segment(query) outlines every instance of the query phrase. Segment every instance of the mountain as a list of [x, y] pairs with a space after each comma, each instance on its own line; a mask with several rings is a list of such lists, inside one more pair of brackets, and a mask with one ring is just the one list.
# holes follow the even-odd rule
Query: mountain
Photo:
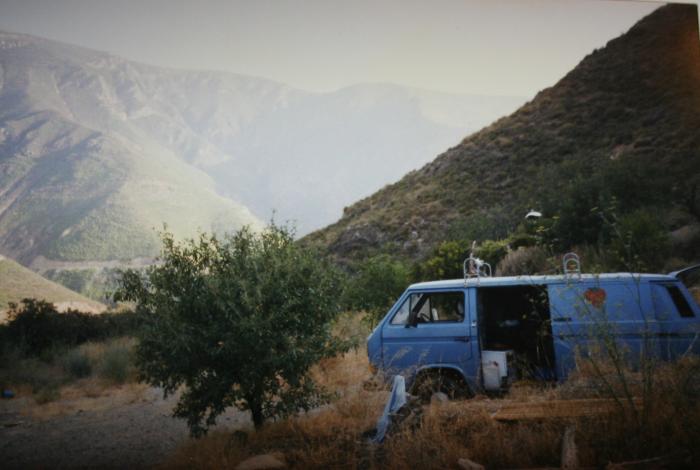
[[9, 302], [17, 303], [26, 298], [34, 298], [46, 300], [56, 304], [59, 310], [71, 308], [87, 312], [97, 313], [103, 311], [106, 307], [62, 286], [47, 280], [39, 275], [9, 259], [0, 256], [0, 323], [3, 319], [2, 313], [8, 306]]
[[[260, 217], [269, 218], [273, 208], [280, 220], [296, 220], [299, 233], [303, 234], [332, 222], [341, 214], [344, 207], [361, 197], [367, 196], [391, 180], [397, 172], [406, 172], [421, 166], [440, 150], [459, 141], [462, 136], [508, 113], [524, 101], [520, 98], [449, 95], [387, 84], [360, 84], [330, 93], [287, 96], [285, 105], [276, 107], [260, 116], [235, 135], [222, 133], [210, 139], [231, 158], [218, 163], [201, 165], [217, 181], [226, 194], [234, 195]], [[207, 123], [204, 127], [210, 130], [218, 128], [216, 123]], [[236, 108], [232, 102], [229, 110]]]
[[387, 85], [362, 84], [330, 93], [308, 93], [272, 81], [221, 72], [185, 71], [148, 66], [103, 53], [20, 34], [0, 33], [0, 252], [40, 271], [47, 261], [71, 261], [129, 259], [154, 256], [159, 245], [154, 231], [164, 223], [179, 236], [191, 236], [198, 230], [230, 230], [271, 217], [274, 209], [278, 220], [297, 220], [300, 233], [333, 221], [345, 205], [384, 185], [396, 171], [404, 172], [422, 165], [430, 155], [458, 140], [460, 136], [515, 108], [523, 100], [511, 97], [456, 96]]
[[669, 231], [700, 220], [700, 200], [700, 46], [696, 6], [668, 5], [653, 12], [625, 33], [589, 55], [555, 85], [544, 90], [512, 114], [471, 135], [418, 170], [347, 208], [339, 221], [308, 236], [304, 241], [324, 247], [339, 258], [349, 260], [376, 252], [389, 252], [419, 260], [442, 240], [463, 237], [485, 224], [491, 226], [489, 234], [506, 231], [519, 223], [530, 208], [543, 210], [546, 216], [566, 218], [575, 210], [579, 232], [587, 230], [585, 215], [602, 202], [634, 209], [646, 209], [661, 217]]
[[102, 54], [26, 36], [1, 33], [0, 38], [0, 252], [29, 266], [38, 256], [63, 260], [105, 260], [151, 256], [157, 252], [159, 244], [154, 228], [161, 228], [164, 222], [179, 236], [193, 236], [197, 229], [214, 230], [237, 228], [244, 224], [259, 225], [258, 220], [244, 206], [218, 194], [210, 177], [141, 129], [140, 121], [158, 123], [158, 112], [149, 107], [148, 87], [139, 84], [155, 78], [131, 69], [131, 63]]

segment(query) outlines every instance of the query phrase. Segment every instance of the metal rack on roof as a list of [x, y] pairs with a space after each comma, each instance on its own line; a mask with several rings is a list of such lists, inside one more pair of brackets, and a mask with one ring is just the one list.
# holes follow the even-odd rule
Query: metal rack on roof
[[492, 273], [491, 265], [488, 263], [474, 256], [474, 251], [476, 244], [475, 240], [472, 245], [472, 249], [469, 257], [464, 260], [463, 265], [463, 271], [465, 284], [469, 278], [491, 277]]
[[564, 255], [562, 261], [563, 268], [563, 272], [565, 276], [572, 276], [576, 275], [580, 278], [582, 273], [581, 270], [581, 265], [579, 256], [573, 252], [569, 252]]

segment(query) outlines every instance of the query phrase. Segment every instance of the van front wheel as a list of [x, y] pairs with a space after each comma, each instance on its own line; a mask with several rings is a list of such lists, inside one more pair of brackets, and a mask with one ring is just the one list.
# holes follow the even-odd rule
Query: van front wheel
[[436, 370], [434, 371], [424, 371], [417, 376], [411, 389], [410, 393], [417, 396], [423, 403], [428, 403], [434, 393], [441, 392], [447, 395], [450, 400], [470, 398], [472, 394], [470, 389], [458, 372], [449, 370]]

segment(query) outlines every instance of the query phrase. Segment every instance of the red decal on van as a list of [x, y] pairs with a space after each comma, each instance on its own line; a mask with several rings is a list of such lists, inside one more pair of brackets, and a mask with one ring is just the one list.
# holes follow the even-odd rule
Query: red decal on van
[[585, 299], [596, 308], [601, 308], [605, 302], [606, 298], [606, 294], [605, 290], [600, 288], [595, 287], [593, 288], [588, 288], [584, 294]]

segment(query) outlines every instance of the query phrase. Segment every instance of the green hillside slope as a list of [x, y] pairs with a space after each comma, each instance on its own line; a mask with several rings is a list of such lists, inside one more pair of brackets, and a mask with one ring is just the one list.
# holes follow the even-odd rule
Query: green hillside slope
[[[18, 302], [25, 298], [32, 298], [43, 299], [55, 303], [61, 308], [73, 308], [90, 312], [99, 312], [105, 309], [104, 305], [83, 296], [62, 286], [49, 281], [11, 260], [0, 256], [0, 312], [6, 310], [9, 302]], [[2, 312], [0, 317], [2, 321]]]
[[472, 236], [499, 238], [518, 224], [530, 208], [542, 210], [546, 217], [567, 221], [573, 228], [569, 243], [586, 240], [586, 231], [598, 222], [590, 217], [592, 210], [604, 204], [623, 214], [643, 209], [660, 218], [669, 232], [699, 221], [698, 189], [700, 177], [700, 50], [696, 6], [663, 6], [602, 49], [594, 51], [554, 86], [544, 90], [511, 115], [470, 136], [417, 171], [346, 209], [340, 221], [307, 237], [305, 241], [325, 247], [340, 259], [352, 260], [376, 252], [389, 252], [419, 260], [442, 240]]

